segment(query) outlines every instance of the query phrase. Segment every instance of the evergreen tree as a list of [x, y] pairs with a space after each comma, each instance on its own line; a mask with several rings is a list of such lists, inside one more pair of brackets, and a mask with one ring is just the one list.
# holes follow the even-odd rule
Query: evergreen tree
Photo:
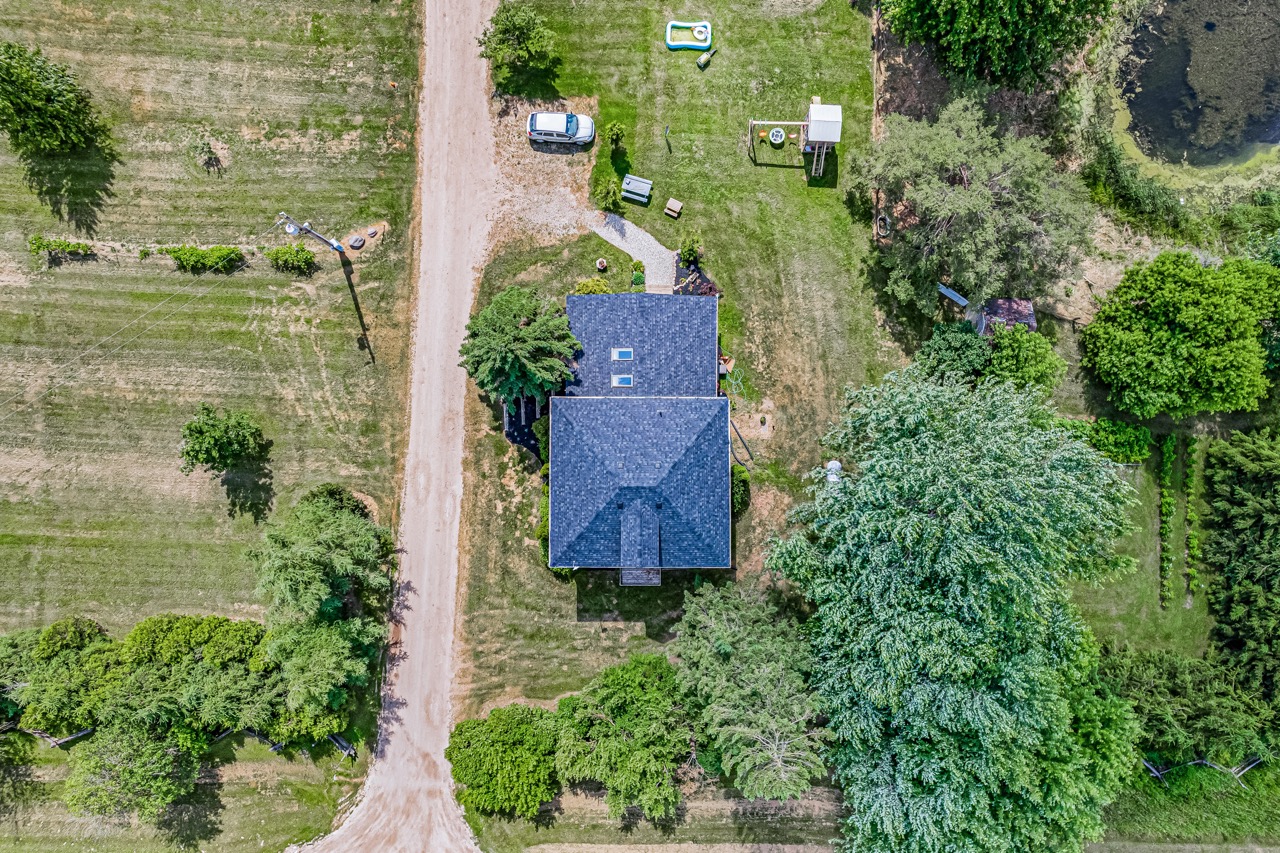
[[939, 281], [945, 283], [975, 304], [996, 296], [1034, 297], [1073, 268], [1076, 247], [1087, 245], [1093, 214], [1083, 186], [1075, 175], [1059, 172], [1037, 139], [999, 136], [976, 103], [962, 98], [944, 109], [934, 124], [891, 114], [885, 121], [885, 137], [863, 165], [863, 179], [883, 194], [883, 208], [904, 213], [880, 260], [889, 271], [888, 293], [932, 315], [937, 307]]
[[572, 375], [567, 363], [579, 350], [579, 344], [570, 331], [568, 317], [528, 288], [510, 287], [500, 293], [467, 324], [467, 337], [461, 347], [462, 365], [483, 391], [504, 402], [514, 411], [518, 400], [530, 396], [542, 403]]
[[939, 323], [934, 325], [931, 337], [921, 347], [915, 362], [930, 375], [972, 381], [984, 373], [991, 359], [991, 346], [989, 340], [977, 334], [971, 322], [965, 321], [954, 323]]
[[851, 474], [814, 487], [812, 503], [796, 512], [807, 531], [774, 549], [768, 564], [797, 582], [817, 607], [811, 626], [816, 659], [813, 679], [827, 706], [835, 742], [830, 757], [852, 816], [844, 826], [850, 850], [897, 852], [1075, 851], [1102, 832], [1101, 810], [1133, 767], [1136, 726], [1127, 704], [1099, 689], [1097, 646], [1071, 603], [1068, 581], [1095, 579], [1129, 564], [1112, 552], [1132, 494], [1111, 463], [1063, 430], [1052, 428], [1052, 412], [1037, 398], [1005, 385], [940, 384], [910, 372], [889, 375], [881, 386], [848, 392], [846, 416], [826, 440]]
[[1246, 688], [1261, 693], [1269, 702], [1280, 698], [1280, 440], [1269, 428], [1252, 433], [1233, 433], [1228, 441], [1212, 441], [1207, 454], [1205, 476], [1205, 498], [1209, 505], [1209, 531], [1204, 550], [1205, 561], [1219, 573], [1209, 596], [1215, 619], [1214, 636], [1219, 648]]
[[1234, 766], [1252, 756], [1270, 756], [1271, 752], [1265, 733], [1274, 714], [1262, 698], [1240, 685], [1231, 670], [1216, 660], [1184, 657], [1168, 650], [1109, 649], [1102, 657], [1101, 678], [1109, 688], [1132, 703], [1142, 734], [1138, 746], [1158, 766], [1173, 766], [1205, 758], [1223, 766]]

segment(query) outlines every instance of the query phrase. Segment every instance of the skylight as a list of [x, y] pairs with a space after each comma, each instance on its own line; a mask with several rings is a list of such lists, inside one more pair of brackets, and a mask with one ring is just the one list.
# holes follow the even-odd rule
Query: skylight
[[633, 348], [628, 347], [624, 348], [612, 348], [612, 360], [617, 361], [628, 361], [633, 360], [634, 354]]
[[632, 375], [626, 374], [612, 374], [612, 387], [632, 387], [633, 383], [633, 379]]

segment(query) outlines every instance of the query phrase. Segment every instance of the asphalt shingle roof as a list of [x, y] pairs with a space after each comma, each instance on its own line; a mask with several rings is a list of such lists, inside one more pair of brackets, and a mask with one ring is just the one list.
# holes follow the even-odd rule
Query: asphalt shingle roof
[[[582, 345], [574, 379], [567, 384], [565, 395], [587, 397], [661, 397], [684, 396], [713, 397], [718, 393], [717, 298], [641, 293], [567, 296], [567, 311], [572, 331]], [[631, 361], [613, 361], [613, 349], [630, 348], [634, 353]], [[614, 387], [611, 378], [615, 374], [632, 376], [631, 387]]]
[[[551, 399], [550, 560], [551, 566], [707, 568], [730, 566], [729, 402], [721, 397], [639, 398], [601, 397], [555, 397]], [[684, 301], [692, 297], [665, 297]]]

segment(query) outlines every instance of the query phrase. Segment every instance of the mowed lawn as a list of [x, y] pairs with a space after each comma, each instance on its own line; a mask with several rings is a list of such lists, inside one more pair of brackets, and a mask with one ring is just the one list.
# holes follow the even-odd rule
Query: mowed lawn
[[[38, 46], [73, 69], [111, 125], [115, 156], [90, 156], [32, 174], [0, 140], [0, 587], [0, 630], [43, 624], [73, 612], [97, 618], [118, 634], [144, 616], [161, 612], [259, 614], [244, 550], [261, 539], [263, 511], [288, 505], [302, 490], [326, 481], [338, 481], [373, 497], [385, 523], [395, 520], [411, 289], [406, 266], [414, 172], [413, 130], [419, 41], [417, 11], [411, 2], [277, 4], [252, 0], [124, 0], [110, 4], [9, 1], [0, 6], [0, 38]], [[273, 272], [260, 256], [236, 275], [195, 277], [175, 271], [166, 256], [139, 259], [139, 248], [180, 243], [239, 245], [250, 251], [284, 242], [279, 230], [265, 235], [280, 210], [311, 221], [334, 238], [383, 220], [391, 225], [383, 242], [354, 260], [353, 275], [374, 358], [357, 344], [361, 326], [337, 255], [318, 251], [321, 269], [307, 281]], [[202, 401], [251, 411], [273, 441], [269, 476], [224, 485], [199, 471], [186, 478], [179, 471], [180, 428]], [[25, 249], [33, 233], [94, 241], [98, 258], [47, 269]], [[206, 141], [220, 157], [221, 168], [205, 169], [196, 153]], [[254, 513], [231, 512], [234, 498]]]
[[[781, 532], [801, 475], [824, 461], [818, 439], [838, 415], [845, 385], [876, 380], [902, 357], [877, 327], [874, 294], [867, 280], [868, 229], [852, 214], [847, 201], [852, 160], [869, 144], [870, 94], [869, 21], [845, 1], [795, 3], [718, 0], [690, 8], [611, 4], [598, 0], [537, 0], [555, 29], [562, 63], [550, 78], [527, 81], [527, 92], [544, 97], [598, 95], [600, 127], [615, 120], [626, 125], [625, 153], [597, 142], [595, 178], [626, 171], [655, 181], [651, 207], [626, 206], [625, 215], [674, 248], [688, 231], [699, 233], [706, 250], [704, 267], [724, 292], [720, 313], [721, 343], [743, 375], [742, 393], [732, 394], [732, 415], [755, 453], [752, 507], [737, 525], [735, 551], [739, 578], [759, 572], [767, 538]], [[729, 579], [721, 572], [669, 574], [659, 589], [618, 588], [616, 574], [584, 572], [571, 581], [557, 580], [542, 563], [535, 535], [540, 463], [501, 437], [501, 414], [473, 396], [469, 400], [458, 714], [466, 718], [513, 699], [552, 704], [631, 652], [657, 650], [669, 638], [689, 586]], [[615, 271], [620, 257], [595, 236], [537, 249], [515, 242], [499, 253], [484, 274], [478, 306], [507, 284], [527, 284], [558, 297], [594, 271], [593, 259], [604, 255]], [[753, 166], [746, 132], [749, 117], [800, 121], [814, 95], [844, 107], [844, 140], [821, 180], [810, 185], [795, 145], [760, 156], [775, 166]], [[667, 19], [698, 20], [712, 20], [718, 52], [706, 72], [696, 69], [694, 51], [667, 51], [662, 36]], [[668, 196], [685, 202], [679, 222], [661, 214]]]

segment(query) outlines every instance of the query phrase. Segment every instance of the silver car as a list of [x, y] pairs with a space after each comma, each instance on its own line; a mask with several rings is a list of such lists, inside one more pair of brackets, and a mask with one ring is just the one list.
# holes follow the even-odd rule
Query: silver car
[[535, 112], [528, 117], [527, 134], [530, 140], [546, 142], [569, 143], [584, 145], [591, 143], [595, 135], [595, 126], [592, 118], [569, 113]]

